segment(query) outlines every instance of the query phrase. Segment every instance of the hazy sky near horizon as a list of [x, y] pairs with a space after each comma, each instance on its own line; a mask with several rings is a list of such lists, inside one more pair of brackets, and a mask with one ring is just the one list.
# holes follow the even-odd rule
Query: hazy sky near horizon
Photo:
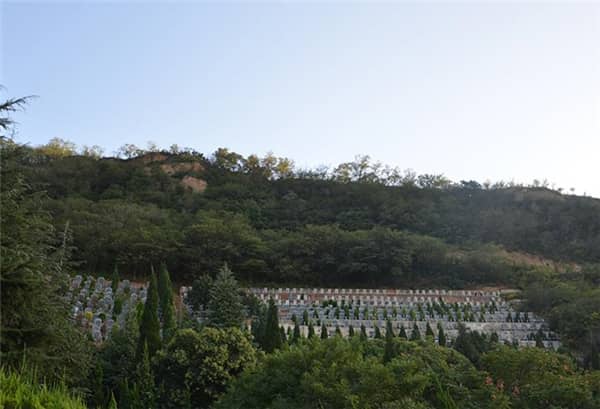
[[19, 125], [18, 140], [36, 145], [58, 136], [81, 145], [101, 145], [110, 153], [124, 143], [190, 146], [207, 154], [222, 146], [244, 154], [273, 152], [294, 159], [299, 167], [337, 164], [363, 153], [390, 165], [411, 168], [420, 173], [442, 173], [452, 179], [532, 181], [545, 178], [561, 187], [600, 198], [600, 2], [576, 3], [469, 2], [465, 3], [353, 2], [218, 3], [208, 2], [38, 2], [28, 3], [4, 1], [0, 4], [1, 44], [0, 83], [7, 88], [1, 97], [37, 94], [25, 112], [15, 115]]

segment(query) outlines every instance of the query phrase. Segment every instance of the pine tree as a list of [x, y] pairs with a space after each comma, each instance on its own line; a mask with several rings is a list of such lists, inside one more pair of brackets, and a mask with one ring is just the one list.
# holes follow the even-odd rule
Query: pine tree
[[278, 314], [278, 309], [272, 297], [269, 301], [268, 307], [266, 312], [264, 332], [262, 336], [262, 341], [261, 346], [266, 353], [270, 353], [277, 349], [281, 348], [282, 344], [282, 338], [280, 332]]
[[446, 346], [447, 342], [445, 334], [443, 328], [442, 324], [438, 322], [437, 326], [438, 332], [438, 344], [441, 346]]
[[208, 325], [221, 328], [236, 327], [241, 328], [243, 319], [243, 307], [238, 285], [230, 269], [225, 265], [219, 272], [211, 287], [209, 292], [208, 315]]
[[368, 336], [366, 332], [366, 328], [363, 323], [362, 325], [361, 323], [360, 332], [360, 340], [362, 341], [366, 341], [368, 338]]
[[375, 326], [375, 330], [374, 337], [376, 339], [381, 339], [382, 337], [381, 331], [380, 330], [378, 326]]
[[335, 332], [335, 336], [343, 337], [342, 336], [342, 335], [340, 327], [337, 325], [336, 324]]
[[406, 339], [408, 339], [404, 325], [401, 325], [400, 331], [398, 336], [401, 338]]
[[119, 281], [120, 281], [118, 268], [117, 264], [115, 264], [112, 275], [111, 280], [111, 287], [114, 295], [116, 292], [118, 288]]
[[303, 312], [302, 321], [302, 325], [308, 325], [309, 321], [309, 317], [308, 310], [304, 310]]
[[351, 339], [352, 336], [353, 338], [355, 334], [354, 329], [352, 325], [349, 325], [348, 331], [348, 335]]
[[294, 327], [292, 338], [292, 344], [297, 344], [299, 341], [301, 337], [301, 334], [299, 325], [296, 323]]
[[410, 340], [413, 341], [419, 340], [421, 339], [421, 335], [418, 327], [416, 323], [416, 321], [413, 325], [413, 329], [412, 331]]
[[144, 306], [140, 324], [140, 334], [138, 342], [137, 358], [138, 362], [143, 358], [143, 352], [145, 345], [147, 345], [149, 356], [154, 356], [157, 350], [159, 350], [161, 345], [160, 332], [160, 325], [158, 315], [158, 302], [157, 279], [153, 269], [151, 269], [150, 283], [147, 292], [146, 301]]
[[285, 345], [287, 343], [288, 339], [287, 337], [284, 329], [283, 326], [280, 326], [279, 329], [281, 344], [281, 345]]
[[324, 323], [323, 325], [322, 323], [321, 330], [321, 339], [327, 339], [328, 337], [328, 333], [327, 328]]
[[314, 328], [311, 321], [310, 323], [309, 321], [308, 328], [308, 336], [307, 334], [308, 339], [311, 339], [315, 337], [315, 332]]

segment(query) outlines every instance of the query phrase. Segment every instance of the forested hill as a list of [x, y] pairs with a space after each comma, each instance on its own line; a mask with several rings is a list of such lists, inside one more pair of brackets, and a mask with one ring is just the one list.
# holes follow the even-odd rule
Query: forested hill
[[270, 155], [260, 158], [252, 155], [246, 158], [222, 148], [208, 158], [194, 151], [148, 152], [128, 148], [120, 158], [101, 158], [88, 149], [83, 155], [55, 142], [39, 148], [21, 147], [17, 163], [34, 188], [43, 187], [49, 197], [48, 207], [60, 232], [67, 224], [73, 238], [74, 258], [82, 262], [80, 268], [97, 273], [109, 272], [117, 262], [121, 270], [132, 275], [147, 273], [149, 263], [167, 262], [176, 280], [186, 282], [205, 272], [214, 272], [226, 261], [243, 282], [319, 285], [438, 285], [457, 286], [494, 283], [514, 283], [519, 277], [519, 262], [506, 251], [531, 254], [559, 262], [583, 264], [600, 262], [600, 199], [562, 194], [541, 184], [527, 187], [500, 183], [484, 186], [472, 181], [454, 183], [439, 175], [418, 175], [385, 167], [363, 156], [330, 170], [295, 170], [291, 160]]

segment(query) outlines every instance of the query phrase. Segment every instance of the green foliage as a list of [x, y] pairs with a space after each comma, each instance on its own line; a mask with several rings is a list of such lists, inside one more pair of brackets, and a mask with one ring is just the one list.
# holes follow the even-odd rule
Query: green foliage
[[156, 378], [162, 382], [161, 395], [159, 399], [163, 408], [207, 408], [212, 401], [225, 391], [227, 385], [247, 367], [252, 367], [256, 359], [256, 355], [246, 334], [237, 328], [220, 329], [207, 327], [200, 332], [189, 329], [181, 330], [176, 333], [165, 349], [158, 354], [156, 366]]
[[85, 405], [81, 399], [73, 395], [63, 384], [51, 385], [45, 384], [31, 375], [10, 371], [2, 367], [0, 370], [0, 408], [13, 409], [86, 409]]
[[167, 310], [169, 305], [173, 306], [173, 290], [169, 272], [168, 271], [165, 263], [163, 262], [160, 266], [158, 280], [158, 287], [159, 307], [162, 314]]
[[438, 397], [439, 387], [436, 381], [438, 377], [451, 399], [461, 408], [492, 408], [491, 389], [485, 386], [483, 374], [476, 371], [468, 361], [452, 350], [438, 347], [433, 344], [419, 345], [394, 338], [395, 346], [401, 354], [387, 363], [383, 363], [382, 351], [373, 340], [373, 348], [363, 348], [364, 343], [336, 337], [325, 340], [314, 340], [277, 354], [268, 355], [256, 368], [245, 371], [216, 405], [218, 409], [246, 408], [305, 408], [308, 401], [311, 407], [334, 408], [424, 408], [443, 407]]
[[15, 369], [24, 362], [37, 368], [40, 376], [50, 378], [67, 378], [68, 382], [74, 382], [78, 376], [84, 376], [89, 369], [91, 358], [91, 346], [82, 333], [72, 325], [69, 318], [70, 312], [64, 297], [66, 291], [69, 268], [69, 228], [64, 226], [62, 235], [56, 233], [51, 223], [52, 219], [43, 207], [45, 196], [41, 193], [36, 193], [19, 172], [17, 163], [24, 149], [7, 139], [0, 139], [0, 161], [1, 165], [0, 186], [0, 229], [2, 236], [0, 243], [0, 312], [0, 362]]
[[282, 339], [280, 332], [278, 313], [278, 309], [273, 299], [270, 299], [266, 313], [264, 331], [259, 343], [264, 351], [270, 353], [277, 349], [281, 348], [282, 344]]
[[161, 345], [160, 330], [160, 324], [158, 314], [158, 301], [157, 279], [154, 270], [151, 270], [150, 283], [147, 292], [146, 303], [145, 301], [143, 312], [140, 323], [138, 346], [137, 353], [138, 361], [142, 359], [144, 348], [147, 347], [149, 356], [152, 357], [159, 350]]
[[225, 265], [219, 271], [209, 291], [208, 316], [208, 325], [221, 328], [234, 327], [241, 327], [244, 315], [238, 284], [231, 270]]
[[203, 274], [197, 279], [193, 281], [192, 288], [188, 294], [187, 298], [187, 302], [191, 305], [194, 310], [199, 311], [203, 308], [205, 308], [208, 306], [210, 289], [213, 285], [213, 281], [211, 277], [207, 274]]

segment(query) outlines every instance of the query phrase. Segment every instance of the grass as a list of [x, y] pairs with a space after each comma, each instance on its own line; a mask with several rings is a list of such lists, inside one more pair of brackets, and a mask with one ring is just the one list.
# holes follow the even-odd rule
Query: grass
[[42, 382], [37, 381], [35, 375], [18, 373], [4, 368], [0, 368], [0, 409], [87, 409], [82, 400], [70, 393], [65, 385], [48, 385]]

